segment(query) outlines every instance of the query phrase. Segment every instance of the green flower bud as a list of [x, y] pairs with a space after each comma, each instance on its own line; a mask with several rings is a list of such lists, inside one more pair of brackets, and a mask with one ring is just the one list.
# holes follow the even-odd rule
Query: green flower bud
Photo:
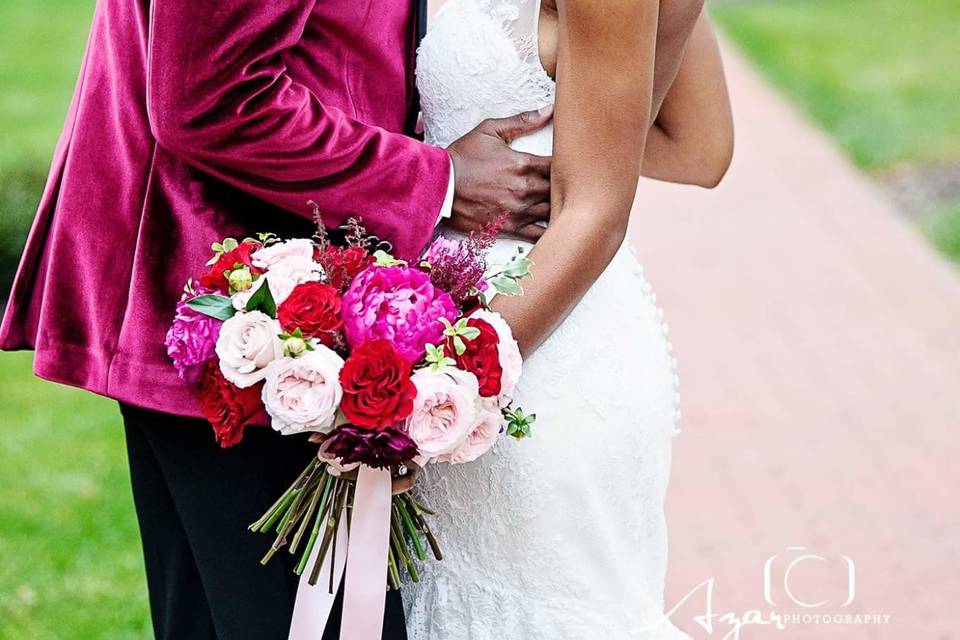
[[231, 289], [236, 292], [248, 291], [253, 286], [253, 275], [247, 266], [243, 266], [229, 272], [228, 278], [228, 282]]
[[299, 336], [293, 335], [285, 338], [283, 342], [283, 352], [285, 356], [296, 358], [309, 350], [309, 346], [306, 340]]

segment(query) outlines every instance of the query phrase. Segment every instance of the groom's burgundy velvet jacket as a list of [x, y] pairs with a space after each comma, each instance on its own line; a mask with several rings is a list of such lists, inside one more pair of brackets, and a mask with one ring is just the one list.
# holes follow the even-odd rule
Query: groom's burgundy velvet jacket
[[254, 231], [311, 234], [309, 199], [318, 202], [328, 225], [335, 226], [348, 216], [360, 216], [373, 233], [392, 240], [399, 254], [414, 255], [428, 241], [447, 191], [450, 167], [447, 154], [401, 134], [413, 105], [414, 1], [404, 0], [99, 0], [72, 104], [0, 330], [0, 348], [36, 350], [35, 371], [40, 377], [77, 386], [143, 407], [184, 415], [201, 415], [189, 389], [178, 378], [164, 352], [163, 337], [186, 279], [202, 270], [213, 242], [225, 236], [241, 237]]

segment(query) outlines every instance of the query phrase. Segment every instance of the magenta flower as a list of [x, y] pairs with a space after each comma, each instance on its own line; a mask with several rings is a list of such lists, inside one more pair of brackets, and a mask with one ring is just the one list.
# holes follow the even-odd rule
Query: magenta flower
[[203, 365], [215, 355], [215, 346], [222, 322], [210, 316], [198, 312], [189, 307], [186, 300], [181, 300], [177, 305], [174, 320], [166, 335], [165, 342], [167, 352], [179, 374], [180, 378], [192, 384], [198, 383], [203, 372]]
[[442, 236], [435, 239], [428, 248], [422, 259], [430, 264], [429, 271], [432, 282], [438, 287], [448, 292], [456, 304], [461, 304], [470, 296], [471, 290], [484, 291], [488, 284], [483, 277], [487, 269], [486, 257], [505, 221], [506, 216], [499, 216], [478, 232], [473, 232], [466, 238], [459, 240], [448, 239]]
[[421, 271], [403, 266], [380, 267], [372, 266], [357, 275], [343, 296], [342, 309], [346, 339], [351, 348], [356, 348], [370, 340], [387, 339], [405, 360], [415, 363], [424, 357], [426, 344], [440, 343], [444, 327], [441, 318], [452, 322], [456, 319], [457, 309], [450, 295], [432, 284], [429, 276]]

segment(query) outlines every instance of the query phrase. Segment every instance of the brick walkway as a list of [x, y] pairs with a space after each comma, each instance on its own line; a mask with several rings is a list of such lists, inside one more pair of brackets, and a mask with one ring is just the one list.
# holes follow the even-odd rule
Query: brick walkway
[[[683, 434], [677, 439], [670, 501], [671, 547], [667, 602], [675, 603], [704, 580], [715, 577], [714, 613], [771, 610], [763, 595], [763, 563], [776, 552], [772, 596], [783, 611], [816, 614], [891, 614], [888, 625], [798, 624], [777, 633], [772, 627], [745, 626], [740, 638], [960, 639], [960, 511], [956, 494], [960, 486], [960, 273], [937, 257], [926, 243], [814, 128], [755, 77], [740, 59], [727, 55], [738, 130], [736, 159], [726, 182], [714, 192], [644, 182], [636, 206], [633, 241], [669, 319], [682, 381]], [[819, 608], [784, 607], [782, 571], [790, 555], [787, 546], [802, 546], [829, 559], [830, 565], [809, 560], [799, 564], [789, 582], [799, 600], [832, 600]], [[683, 605], [673, 619], [695, 638], [721, 638], [731, 627], [718, 622], [711, 636], [690, 620], [705, 607], [703, 594]], [[852, 557], [856, 568], [856, 597], [848, 607], [840, 607], [846, 585], [841, 554]]]

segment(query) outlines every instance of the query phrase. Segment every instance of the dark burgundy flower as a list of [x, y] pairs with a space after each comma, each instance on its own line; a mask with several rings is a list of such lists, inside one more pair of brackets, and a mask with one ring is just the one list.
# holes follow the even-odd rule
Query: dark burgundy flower
[[417, 446], [409, 436], [394, 428], [388, 428], [380, 430], [372, 430], [351, 425], [343, 425], [335, 430], [325, 441], [325, 450], [327, 454], [339, 458], [342, 464], [362, 463], [375, 468], [384, 468], [406, 462], [414, 458], [418, 453]]

